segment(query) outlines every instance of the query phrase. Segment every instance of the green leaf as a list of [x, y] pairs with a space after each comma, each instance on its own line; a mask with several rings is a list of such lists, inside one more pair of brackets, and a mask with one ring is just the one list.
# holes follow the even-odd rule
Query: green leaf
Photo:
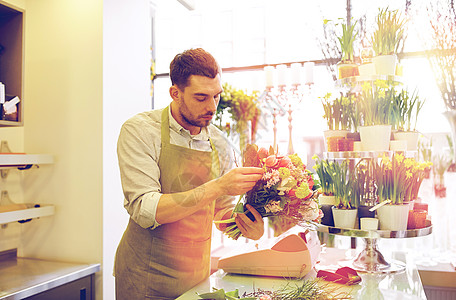
[[200, 298], [203, 299], [223, 300], [226, 300], [225, 293], [224, 289], [219, 289], [214, 292], [210, 293], [199, 294], [197, 293]]

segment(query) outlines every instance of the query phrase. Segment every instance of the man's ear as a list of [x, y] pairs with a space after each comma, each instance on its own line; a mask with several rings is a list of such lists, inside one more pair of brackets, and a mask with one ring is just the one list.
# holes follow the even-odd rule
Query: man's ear
[[178, 101], [180, 98], [179, 96], [181, 91], [180, 90], [176, 85], [172, 85], [169, 90], [170, 95], [171, 97], [174, 101]]

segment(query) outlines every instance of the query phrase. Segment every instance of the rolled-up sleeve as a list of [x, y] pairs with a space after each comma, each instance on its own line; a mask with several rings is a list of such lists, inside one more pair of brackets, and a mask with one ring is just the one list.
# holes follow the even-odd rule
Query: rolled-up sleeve
[[138, 121], [129, 120], [123, 124], [119, 136], [117, 148], [118, 159], [124, 196], [124, 206], [133, 220], [143, 228], [154, 228], [160, 225], [155, 221], [157, 206], [161, 196], [160, 173], [158, 162], [157, 147], [160, 147], [160, 143], [156, 143], [160, 141], [160, 137], [155, 136], [150, 130], [150, 125], [140, 124], [134, 123]]

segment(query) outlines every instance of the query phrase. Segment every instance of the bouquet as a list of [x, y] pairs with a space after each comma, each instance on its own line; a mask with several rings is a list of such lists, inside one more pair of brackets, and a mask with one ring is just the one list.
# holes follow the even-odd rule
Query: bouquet
[[223, 233], [236, 240], [242, 234], [234, 221], [233, 213], [243, 213], [247, 211], [247, 216], [254, 221], [253, 215], [245, 209], [245, 205], [249, 204], [258, 211], [262, 217], [277, 216], [291, 220], [298, 225], [306, 222], [313, 221], [317, 222], [322, 218], [322, 213], [317, 203], [319, 185], [312, 172], [307, 170], [300, 157], [296, 154], [285, 156], [280, 156], [271, 146], [269, 149], [261, 148], [254, 144], [248, 144], [243, 154], [243, 167], [260, 167], [264, 169], [263, 176], [250, 191], [243, 195], [241, 195], [230, 219], [219, 221], [216, 223], [225, 223], [227, 226]]

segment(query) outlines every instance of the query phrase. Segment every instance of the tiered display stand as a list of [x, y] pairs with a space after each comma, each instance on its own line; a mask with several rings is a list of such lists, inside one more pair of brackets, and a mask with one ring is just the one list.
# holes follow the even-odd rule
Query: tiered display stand
[[[399, 261], [387, 261], [381, 252], [378, 247], [378, 238], [385, 238], [391, 239], [420, 237], [428, 235], [432, 233], [432, 225], [425, 228], [400, 231], [380, 230], [371, 230], [351, 229], [335, 227], [320, 224], [316, 224], [316, 228], [319, 232], [342, 236], [357, 237], [362, 238], [365, 244], [365, 248], [359, 253], [355, 259], [349, 262], [350, 266], [358, 271], [369, 273], [381, 273], [386, 274], [391, 273], [400, 272], [405, 270], [405, 264]], [[343, 151], [341, 152], [324, 152], [324, 158], [335, 160], [348, 159], [354, 162], [360, 159], [375, 159], [380, 158], [384, 155], [392, 157], [394, 151]], [[416, 156], [416, 151], [406, 151], [401, 153], [406, 157], [412, 157]]]

